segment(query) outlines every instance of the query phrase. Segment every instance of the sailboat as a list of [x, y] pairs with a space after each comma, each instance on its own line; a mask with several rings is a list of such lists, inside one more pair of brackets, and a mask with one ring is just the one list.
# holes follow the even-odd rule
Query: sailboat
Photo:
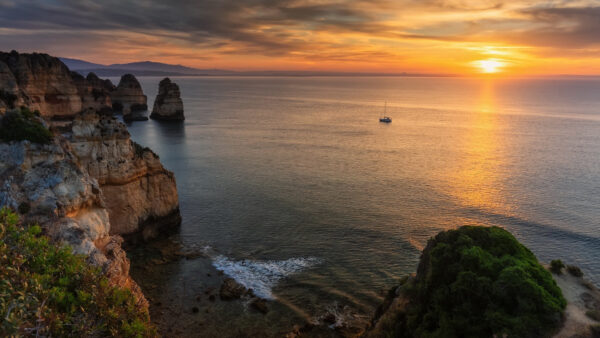
[[388, 117], [387, 114], [387, 102], [386, 100], [384, 107], [384, 112], [383, 117], [381, 117], [379, 118], [379, 122], [386, 123], [391, 123], [392, 121], [391, 117]]

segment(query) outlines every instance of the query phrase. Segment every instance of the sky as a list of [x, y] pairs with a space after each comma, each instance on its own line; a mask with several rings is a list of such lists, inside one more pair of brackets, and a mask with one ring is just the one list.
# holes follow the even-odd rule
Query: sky
[[215, 68], [237, 70], [294, 70], [474, 75], [478, 74], [503, 75], [600, 75], [600, 0], [543, 1], [519, 0], [251, 0], [0, 0], [0, 51], [43, 52], [56, 56], [75, 58], [102, 64], [121, 63], [149, 60], [200, 68]]

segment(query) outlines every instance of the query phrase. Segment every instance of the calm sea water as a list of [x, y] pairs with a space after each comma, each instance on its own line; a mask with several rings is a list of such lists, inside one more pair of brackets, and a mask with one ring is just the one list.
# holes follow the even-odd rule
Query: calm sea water
[[[370, 315], [386, 290], [401, 277], [415, 271], [420, 252], [429, 237], [442, 230], [468, 224], [505, 226], [544, 262], [556, 258], [580, 266], [589, 279], [600, 283], [600, 79], [511, 79], [399, 78], [278, 78], [201, 77], [173, 79], [181, 87], [186, 119], [185, 123], [136, 122], [129, 127], [134, 140], [158, 152], [164, 165], [176, 174], [183, 220], [180, 232], [172, 239], [187, 248], [202, 248], [208, 257], [173, 262], [150, 269], [133, 252], [133, 272], [154, 304], [153, 317], [177, 334], [226, 335], [239, 334], [279, 335], [303, 318], [310, 318], [338, 304], [359, 314]], [[207, 271], [218, 268], [272, 301], [268, 315], [257, 314], [241, 302], [211, 302], [205, 298], [219, 284]], [[147, 77], [140, 79], [151, 108], [160, 78]], [[385, 102], [394, 122], [388, 125], [377, 122]], [[190, 313], [189, 308], [199, 306], [200, 314]]]

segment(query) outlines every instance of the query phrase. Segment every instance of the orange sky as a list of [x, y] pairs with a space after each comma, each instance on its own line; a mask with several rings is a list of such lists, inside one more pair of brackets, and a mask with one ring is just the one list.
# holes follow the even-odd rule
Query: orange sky
[[328, 71], [436, 73], [467, 75], [545, 75], [568, 74], [589, 75], [600, 74], [600, 0], [544, 1], [520, 0], [508, 1], [486, 0], [351, 0], [345, 1], [315, 0], [250, 0], [172, 1], [168, 3], [157, 0], [104, 1], [100, 4], [89, 1], [0, 0], [0, 46], [2, 50], [41, 51], [58, 56], [76, 58], [104, 64], [149, 60], [197, 67], [239, 70], [321, 70]]

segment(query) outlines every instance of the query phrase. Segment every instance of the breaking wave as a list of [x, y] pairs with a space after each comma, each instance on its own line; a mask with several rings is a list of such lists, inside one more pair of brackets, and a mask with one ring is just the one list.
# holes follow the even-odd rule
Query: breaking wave
[[320, 260], [314, 257], [302, 258], [292, 258], [285, 260], [278, 261], [272, 260], [265, 261], [245, 260], [233, 260], [223, 255], [219, 255], [213, 258], [213, 266], [249, 289], [253, 290], [254, 294], [261, 298], [272, 300], [276, 298], [272, 292], [272, 288], [281, 280], [291, 275], [311, 267], [320, 263]]

